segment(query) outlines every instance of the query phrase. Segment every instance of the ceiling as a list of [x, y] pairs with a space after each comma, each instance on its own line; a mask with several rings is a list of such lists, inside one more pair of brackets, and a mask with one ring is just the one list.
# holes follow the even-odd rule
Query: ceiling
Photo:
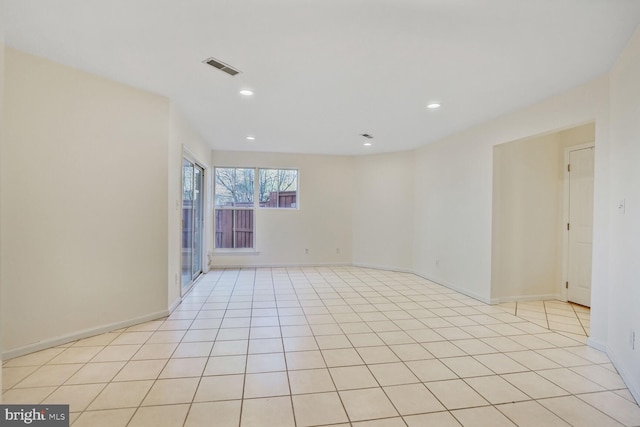
[[[6, 28], [5, 41], [9, 46], [169, 97], [178, 106], [213, 149], [336, 154], [361, 154], [406, 150], [418, 147], [592, 80], [608, 71], [640, 21], [640, 1], [630, 0], [147, 0], [5, 0]], [[234, 78], [201, 62], [212, 56], [242, 71]], [[362, 133], [373, 134], [372, 146], [364, 147]], [[254, 90], [253, 97], [243, 97], [237, 92], [245, 87]], [[442, 103], [441, 109], [427, 110], [429, 101]]]

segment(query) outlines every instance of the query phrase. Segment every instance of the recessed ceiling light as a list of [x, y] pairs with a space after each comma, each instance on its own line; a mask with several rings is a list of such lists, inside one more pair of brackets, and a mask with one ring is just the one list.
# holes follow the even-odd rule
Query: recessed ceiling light
[[372, 143], [370, 142], [364, 142], [363, 145], [366, 146], [372, 146]]
[[243, 89], [239, 91], [240, 94], [244, 96], [251, 96], [255, 93], [251, 90], [247, 89]]
[[246, 139], [252, 141], [256, 139], [254, 136], [247, 136]]
[[428, 110], [429, 109], [437, 109], [441, 107], [441, 104], [437, 103], [431, 103], [427, 105]]

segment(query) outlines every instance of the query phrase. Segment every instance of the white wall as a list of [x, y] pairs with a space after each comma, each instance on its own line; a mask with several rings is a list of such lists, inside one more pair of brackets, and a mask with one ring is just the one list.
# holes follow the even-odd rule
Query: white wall
[[492, 269], [491, 297], [502, 301], [509, 300], [566, 298], [563, 284], [563, 237], [566, 232], [564, 225], [564, 187], [565, 167], [564, 152], [566, 147], [595, 141], [595, 125], [591, 123], [563, 131], [494, 146], [494, 159]]
[[413, 266], [412, 252], [413, 248], [413, 185], [413, 152], [400, 152], [387, 154], [354, 157], [353, 218], [353, 263], [357, 265], [412, 271]]
[[123, 322], [163, 315], [167, 309], [168, 195], [168, 143], [169, 103], [167, 99], [8, 48], [5, 52], [6, 75], [2, 172], [2, 322], [5, 352], [15, 354], [51, 344], [85, 331]]
[[[5, 29], [4, 16], [4, 0], [0, 0], [0, 129], [3, 129], [3, 116], [4, 94], [4, 33]], [[3, 342], [2, 323], [2, 278], [0, 273], [0, 349], [2, 349]], [[2, 154], [4, 150], [4, 147], [2, 131], [0, 131], [0, 165], [2, 162]], [[2, 248], [2, 243], [1, 226], [0, 228], [0, 271], [2, 271], [2, 258], [1, 254]], [[2, 384], [2, 353], [0, 350], [0, 384]], [[0, 216], [2, 211], [1, 202], [2, 198], [0, 193]], [[2, 403], [2, 393], [0, 393], [0, 403]], [[0, 191], [2, 187], [0, 178]], [[0, 224], [1, 222], [1, 215], [0, 217]]]
[[[179, 302], [181, 295], [180, 273], [181, 269], [181, 243], [182, 189], [181, 185], [182, 177], [182, 162], [185, 151], [192, 154], [200, 164], [205, 167], [209, 166], [211, 150], [202, 137], [191, 125], [174, 103], [171, 103], [169, 121], [169, 160], [168, 183], [169, 194], [168, 199], [168, 234], [169, 238], [168, 263], [168, 298], [169, 308], [173, 307]], [[205, 223], [205, 255], [213, 246], [213, 233], [211, 227], [212, 218], [210, 210], [206, 206]], [[205, 170], [205, 179], [209, 181], [209, 170]], [[209, 182], [207, 182], [205, 191], [210, 188]]]
[[[499, 144], [570, 127], [590, 121], [597, 122], [596, 141], [606, 149], [608, 136], [607, 119], [608, 80], [604, 77], [530, 107], [496, 119], [417, 150], [415, 157], [415, 203], [414, 270], [419, 274], [485, 301], [491, 301], [491, 262], [493, 166], [493, 146]], [[602, 189], [597, 188], [595, 198], [600, 201]], [[596, 261], [595, 269], [601, 268], [600, 261]], [[597, 147], [596, 158], [601, 157]], [[596, 219], [603, 222], [602, 215]]]
[[[352, 220], [351, 211], [353, 192], [353, 157], [337, 156], [245, 152], [212, 151], [212, 165], [222, 167], [254, 167], [295, 168], [299, 170], [299, 209], [257, 209], [255, 215], [255, 241], [258, 254], [224, 255], [217, 252], [213, 258], [213, 266], [301, 265], [320, 264], [335, 264], [352, 263]], [[305, 255], [305, 249], [309, 249], [309, 253]]]
[[[608, 352], [625, 379], [636, 400], [640, 401], [640, 267], [638, 259], [640, 252], [640, 90], [638, 79], [640, 73], [640, 31], [638, 29], [611, 72], [611, 139], [609, 171], [610, 175], [611, 197], [607, 206], [611, 221], [611, 265], [609, 277], [609, 318], [607, 348]], [[626, 199], [626, 209], [624, 214], [618, 213], [617, 204], [622, 199]], [[630, 346], [630, 335], [633, 330], [636, 334], [635, 351]]]

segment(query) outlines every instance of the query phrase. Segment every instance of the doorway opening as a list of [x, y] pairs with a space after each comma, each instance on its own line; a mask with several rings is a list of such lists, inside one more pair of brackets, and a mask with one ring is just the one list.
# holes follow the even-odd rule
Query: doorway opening
[[196, 280], [203, 272], [204, 214], [204, 179], [205, 169], [197, 163], [183, 157], [182, 176], [182, 213], [181, 248], [181, 291], [182, 295], [186, 294]]
[[[595, 123], [590, 123], [577, 127], [494, 146], [493, 216], [492, 221], [492, 282], [491, 297], [494, 302], [554, 300], [568, 301], [566, 283], [578, 280], [583, 293], [590, 295], [591, 259], [590, 235], [584, 216], [592, 216], [593, 202], [593, 177], [589, 188], [588, 180], [583, 179], [573, 185], [575, 194], [579, 185], [582, 195], [571, 213], [580, 217], [569, 222], [567, 211], [569, 187], [565, 180], [567, 172], [565, 153], [577, 153], [585, 149], [593, 155], [595, 135]], [[579, 222], [583, 236], [588, 234], [589, 238], [580, 237], [579, 244], [574, 244], [573, 252], [569, 254], [569, 231], [576, 231]], [[593, 156], [590, 160], [576, 157], [581, 166], [590, 162], [593, 168]], [[589, 306], [583, 299], [574, 301]], [[569, 274], [580, 278], [568, 280]]]

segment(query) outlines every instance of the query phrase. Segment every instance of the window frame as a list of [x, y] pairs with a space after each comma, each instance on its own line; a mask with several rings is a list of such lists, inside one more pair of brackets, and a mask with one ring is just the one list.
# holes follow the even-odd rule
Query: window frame
[[[239, 255], [243, 254], [252, 255], [256, 255], [260, 253], [257, 247], [257, 218], [256, 211], [263, 210], [300, 211], [300, 169], [295, 167], [273, 167], [227, 166], [217, 165], [213, 167], [212, 204], [213, 218], [212, 222], [213, 226], [213, 252], [217, 255]], [[248, 169], [253, 170], [253, 201], [252, 206], [216, 206], [216, 169]], [[260, 206], [260, 193], [259, 182], [261, 170], [292, 171], [296, 171], [295, 207], [276, 207]], [[232, 215], [233, 219], [232, 234], [233, 245], [235, 246], [236, 242], [235, 229], [236, 216], [235, 211], [244, 210], [253, 210], [252, 244], [252, 248], [240, 248], [236, 247], [224, 248], [216, 246], [216, 237], [217, 229], [216, 212], [219, 210], [230, 210], [235, 212]]]
[[[214, 233], [213, 240], [214, 252], [219, 253], [229, 252], [238, 253], [245, 252], [252, 253], [256, 253], [256, 229], [255, 225], [256, 211], [256, 188], [255, 184], [256, 172], [256, 168], [252, 167], [230, 166], [214, 166], [213, 175], [213, 227]], [[219, 169], [244, 169], [253, 171], [253, 195], [252, 206], [216, 206], [216, 200], [217, 176], [216, 171]], [[253, 217], [251, 247], [236, 247], [236, 211], [244, 211], [253, 211]], [[217, 229], [216, 212], [219, 210], [232, 212], [232, 237], [233, 247], [218, 247], [216, 244], [216, 237]]]
[[[257, 167], [256, 170], [256, 181], [258, 184], [256, 187], [257, 194], [255, 198], [257, 201], [257, 208], [267, 210], [300, 210], [300, 173], [299, 168], [290, 168], [268, 167]], [[277, 195], [278, 193], [277, 200], [278, 206], [274, 207], [268, 206], [261, 206], [259, 182], [260, 178], [260, 171], [263, 170], [288, 171], [295, 171], [296, 175], [295, 203], [296, 207], [283, 207], [279, 206], [280, 200], [279, 201], [280, 190], [276, 190]], [[278, 185], [279, 188], [279, 182]]]

